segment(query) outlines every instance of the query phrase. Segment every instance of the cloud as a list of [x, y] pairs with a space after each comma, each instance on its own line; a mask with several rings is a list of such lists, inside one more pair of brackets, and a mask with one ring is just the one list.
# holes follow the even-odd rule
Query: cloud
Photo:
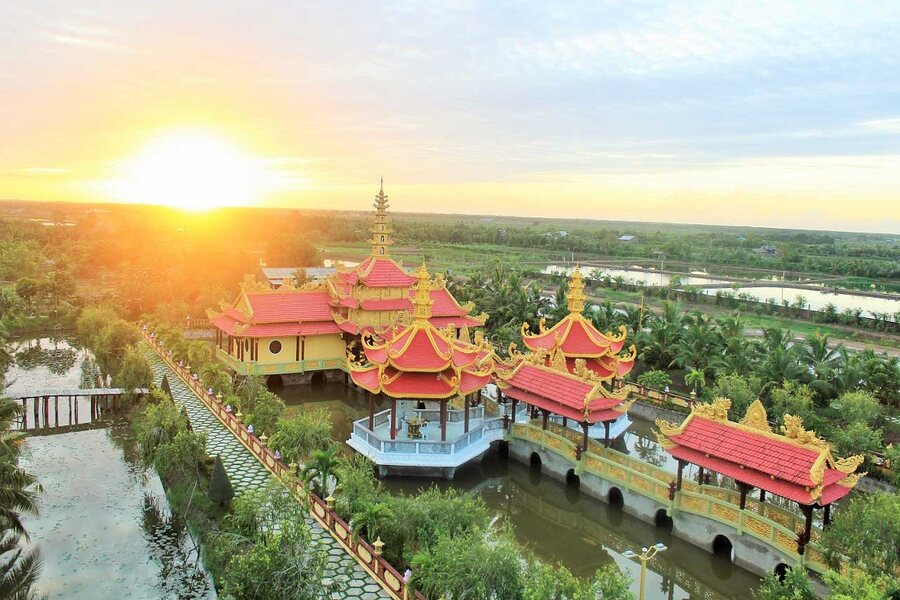
[[900, 134], [900, 117], [892, 118], [866, 121], [860, 123], [860, 125], [868, 129], [886, 133], [896, 133]]

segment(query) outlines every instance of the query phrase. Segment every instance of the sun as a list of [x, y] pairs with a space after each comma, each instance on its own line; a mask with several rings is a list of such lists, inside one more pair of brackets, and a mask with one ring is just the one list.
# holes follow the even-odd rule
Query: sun
[[252, 204], [256, 202], [265, 191], [265, 172], [260, 159], [252, 156], [226, 137], [209, 131], [193, 130], [181, 130], [163, 134], [152, 140], [132, 158], [122, 165], [121, 176], [112, 183], [113, 193], [121, 201], [136, 203], [159, 204], [195, 211], [201, 211], [219, 207]]

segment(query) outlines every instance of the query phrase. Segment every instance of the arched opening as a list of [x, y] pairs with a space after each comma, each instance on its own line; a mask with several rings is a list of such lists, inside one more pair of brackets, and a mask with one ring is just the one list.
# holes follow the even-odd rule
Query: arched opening
[[624, 497], [621, 490], [617, 487], [613, 487], [609, 489], [608, 497], [608, 501], [611, 507], [619, 509], [624, 509]]
[[509, 442], [502, 440], [498, 444], [498, 454], [499, 458], [504, 459], [508, 458], [509, 452]]
[[666, 509], [660, 509], [656, 511], [654, 518], [654, 523], [656, 527], [664, 530], [668, 532], [671, 532], [673, 528], [673, 521], [672, 517], [668, 515]]
[[283, 387], [284, 383], [282, 376], [277, 374], [268, 376], [266, 383], [267, 384], [267, 388], [271, 391], [279, 390]]
[[326, 383], [325, 372], [316, 372], [311, 375], [310, 381], [311, 386], [322, 386]]
[[784, 581], [785, 577], [786, 577], [789, 566], [783, 563], [778, 563], [773, 571], [779, 581]]
[[542, 460], [540, 456], [537, 452], [532, 452], [530, 459], [530, 468], [539, 472], [542, 467]]
[[727, 559], [729, 562], [733, 562], [734, 555], [733, 545], [729, 538], [721, 534], [715, 536], [712, 545], [712, 551], [715, 556]]
[[574, 469], [569, 469], [566, 474], [566, 484], [570, 487], [577, 489], [580, 487], [580, 477], [575, 473]]

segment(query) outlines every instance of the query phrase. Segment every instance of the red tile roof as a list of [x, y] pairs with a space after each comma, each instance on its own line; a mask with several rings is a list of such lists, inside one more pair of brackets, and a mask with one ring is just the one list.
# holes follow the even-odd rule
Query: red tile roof
[[621, 351], [625, 344], [625, 334], [623, 330], [619, 336], [613, 336], [599, 332], [588, 319], [580, 313], [574, 312], [569, 314], [552, 327], [541, 333], [533, 334], [528, 333], [527, 329], [523, 330], [523, 341], [526, 347], [532, 350], [553, 350], [557, 348], [561, 349], [567, 357], [598, 357], [609, 354], [616, 354]]
[[332, 320], [328, 294], [324, 291], [314, 291], [277, 292], [269, 293], [247, 293], [247, 298], [252, 310], [249, 320], [254, 323], [278, 323], [294, 321], [328, 321]]
[[416, 280], [415, 276], [408, 273], [390, 257], [369, 257], [355, 269], [360, 282], [369, 287], [407, 287], [413, 284]]
[[710, 469], [739, 481], [804, 504], [826, 504], [847, 494], [856, 482], [851, 476], [843, 486], [837, 482], [846, 479], [861, 461], [863, 457], [853, 457], [840, 466], [834, 461], [827, 443], [819, 440], [812, 433], [803, 431], [801, 422], [795, 417], [785, 416], [786, 435], [779, 435], [770, 431], [763, 406], [758, 400], [751, 405], [743, 423], [735, 423], [727, 419], [727, 412], [731, 402], [726, 399], [717, 399], [714, 403], [696, 405], [681, 425], [677, 426], [658, 420], [660, 441], [672, 456]]
[[408, 298], [395, 298], [393, 299], [374, 299], [362, 300], [360, 303], [360, 308], [367, 310], [380, 311], [403, 310], [412, 310], [412, 304]]
[[535, 365], [522, 361], [513, 369], [505, 373], [497, 373], [498, 384], [505, 395], [560, 415], [575, 419], [579, 421], [586, 420], [592, 423], [617, 419], [630, 405], [626, 400], [626, 394], [619, 392], [614, 395], [606, 390], [599, 382], [593, 382], [567, 372], [563, 372], [547, 366]]

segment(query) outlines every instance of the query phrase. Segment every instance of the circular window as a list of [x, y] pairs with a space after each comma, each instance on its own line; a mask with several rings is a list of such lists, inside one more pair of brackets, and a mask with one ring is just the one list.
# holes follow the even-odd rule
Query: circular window
[[282, 346], [281, 342], [277, 340], [272, 340], [269, 345], [269, 350], [271, 354], [278, 354], [282, 350]]

